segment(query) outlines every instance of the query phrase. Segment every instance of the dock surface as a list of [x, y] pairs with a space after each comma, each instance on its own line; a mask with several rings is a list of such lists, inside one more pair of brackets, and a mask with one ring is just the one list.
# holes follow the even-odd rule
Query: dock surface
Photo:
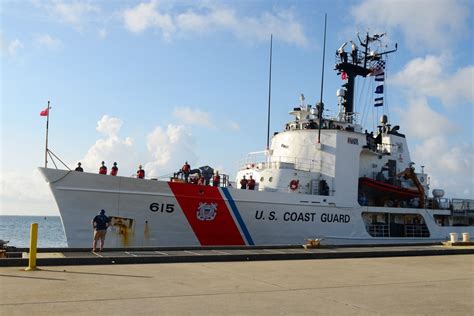
[[472, 315], [474, 308], [474, 255], [443, 255], [438, 256], [422, 256], [317, 260], [292, 260], [229, 262], [210, 262], [151, 264], [76, 265], [43, 267], [38, 271], [26, 272], [17, 267], [0, 267], [0, 315], [128, 315], [132, 314], [151, 315], [314, 315]]
[[[454, 246], [432, 245], [392, 246], [336, 247], [325, 247], [305, 249], [300, 245], [272, 246], [222, 247], [184, 247], [140, 248], [127, 248], [107, 249], [103, 252], [93, 252], [88, 248], [50, 248], [38, 249], [37, 266], [77, 265], [122, 264], [204, 262], [260, 261], [281, 260], [328, 259], [359, 258], [396, 257], [445, 255], [466, 254], [474, 254], [474, 246]], [[0, 266], [28, 266], [27, 249], [18, 249], [8, 253], [9, 259], [0, 259]]]

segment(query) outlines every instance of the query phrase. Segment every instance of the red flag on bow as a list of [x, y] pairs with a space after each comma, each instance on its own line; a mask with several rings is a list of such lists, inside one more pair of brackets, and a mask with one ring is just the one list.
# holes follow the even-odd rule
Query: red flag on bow
[[47, 107], [47, 108], [43, 110], [40, 112], [40, 116], [47, 116], [49, 111], [49, 107]]

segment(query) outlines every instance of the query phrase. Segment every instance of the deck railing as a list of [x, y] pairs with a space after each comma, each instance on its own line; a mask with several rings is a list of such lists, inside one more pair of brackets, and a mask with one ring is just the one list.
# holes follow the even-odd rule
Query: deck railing
[[293, 169], [312, 172], [320, 172], [323, 170], [329, 170], [334, 169], [334, 165], [326, 162], [322, 162], [321, 160], [287, 156], [268, 156], [266, 151], [257, 152], [249, 153], [249, 155], [239, 163], [241, 170], [246, 169]]

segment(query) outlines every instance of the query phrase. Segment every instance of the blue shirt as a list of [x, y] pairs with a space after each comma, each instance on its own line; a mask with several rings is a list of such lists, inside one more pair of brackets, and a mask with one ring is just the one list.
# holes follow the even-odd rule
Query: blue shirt
[[99, 214], [94, 217], [93, 221], [96, 225], [96, 230], [106, 230], [107, 228], [107, 224], [110, 220], [109, 219], [106, 215], [102, 214]]

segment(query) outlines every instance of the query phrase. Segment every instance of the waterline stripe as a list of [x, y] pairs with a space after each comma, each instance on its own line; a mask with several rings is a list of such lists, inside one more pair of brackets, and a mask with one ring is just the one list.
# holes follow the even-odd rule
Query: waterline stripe
[[234, 215], [237, 220], [242, 231], [247, 241], [248, 245], [254, 245], [254, 243], [246, 226], [244, 222], [230, 193], [228, 189], [224, 187], [221, 188], [232, 210]]

